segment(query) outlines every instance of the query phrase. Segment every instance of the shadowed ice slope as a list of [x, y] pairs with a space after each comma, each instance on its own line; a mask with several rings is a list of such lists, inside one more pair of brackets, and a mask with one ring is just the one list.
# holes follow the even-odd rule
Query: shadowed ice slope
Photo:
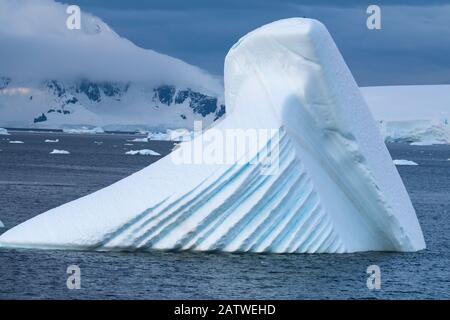
[[[375, 250], [413, 251], [425, 248], [423, 236], [410, 200], [360, 92], [332, 39], [323, 25], [312, 19], [287, 19], [266, 25], [246, 35], [228, 53], [225, 63], [225, 94], [227, 113], [225, 119], [193, 140], [182, 144], [173, 153], [148, 167], [102, 190], [44, 213], [8, 231], [0, 237], [0, 244], [5, 247], [58, 248], [105, 250], [165, 249], [270, 252], [349, 252]], [[259, 135], [258, 144], [247, 148], [232, 148], [222, 137], [237, 130], [251, 135], [252, 130], [270, 133]], [[199, 146], [206, 145], [217, 153], [233, 154], [234, 162], [209, 161], [204, 151], [198, 159]], [[191, 151], [194, 156], [191, 163], [182, 162]]]

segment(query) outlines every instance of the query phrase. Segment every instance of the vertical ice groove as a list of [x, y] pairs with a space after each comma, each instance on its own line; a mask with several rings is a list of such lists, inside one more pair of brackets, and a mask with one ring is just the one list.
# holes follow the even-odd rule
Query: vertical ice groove
[[279, 216], [283, 214], [286, 207], [288, 208], [292, 205], [294, 205], [297, 200], [303, 196], [306, 183], [306, 175], [304, 171], [301, 171], [301, 173], [297, 180], [291, 185], [284, 195], [280, 196], [279, 202], [276, 204], [272, 210], [267, 212], [260, 217], [260, 221], [255, 224], [254, 229], [243, 241], [240, 247], [239, 246], [239, 251], [246, 251], [254, 244], [264, 231], [268, 229], [276, 219]]
[[[316, 205], [315, 196], [312, 186], [309, 181], [305, 186], [304, 193], [298, 200], [298, 201], [288, 208], [285, 208], [285, 210], [272, 225], [255, 243], [252, 247], [252, 251], [260, 252], [267, 251], [274, 246], [273, 245], [277, 243], [277, 239], [286, 227], [292, 227], [287, 225], [288, 222], [292, 217], [297, 215], [301, 219], [304, 219], [309, 216], [306, 214], [309, 210], [313, 210]], [[297, 223], [301, 223], [301, 220], [300, 221]]]
[[308, 253], [314, 253], [327, 238], [330, 235], [333, 228], [334, 227], [330, 226], [330, 222], [327, 216], [323, 214], [322, 221], [315, 227], [313, 232], [309, 238], [308, 244], [305, 246]]
[[[243, 201], [242, 197], [247, 189], [257, 181], [265, 177], [261, 175], [261, 164], [259, 161], [257, 164], [252, 166], [252, 170], [244, 181], [240, 183], [230, 196], [221, 201], [219, 206], [207, 215], [194, 229], [187, 232], [184, 235], [176, 244], [176, 248], [194, 248], [203, 238], [204, 234], [208, 233], [210, 229], [216, 221], [220, 220], [228, 211], [233, 210]], [[280, 149], [281, 154], [285, 154], [286, 150], [288, 150], [288, 145], [286, 140], [282, 139]]]
[[[315, 209], [320, 205], [318, 201], [317, 195], [315, 191], [311, 191], [310, 195], [311, 195], [308, 199], [309, 201], [305, 202], [294, 214], [288, 217], [284, 220], [284, 224], [280, 226], [280, 231], [266, 250], [270, 250], [275, 248], [282, 248], [283, 246], [287, 246], [286, 242], [289, 242], [293, 237], [295, 233], [296, 228], [302, 225], [303, 221], [309, 216], [310, 212], [315, 212]], [[282, 250], [278, 249], [276, 250]]]
[[[191, 191], [179, 197], [167, 207], [157, 214], [153, 214], [147, 218], [144, 222], [140, 223], [133, 231], [129, 233], [129, 237], [125, 243], [121, 243], [120, 245], [126, 247], [136, 245], [137, 241], [148, 235], [154, 230], [162, 227], [164, 222], [168, 219], [176, 217], [184, 211], [187, 211], [195, 205], [202, 203], [203, 199], [209, 195], [217, 195], [218, 192], [214, 193], [205, 194], [205, 190], [221, 190], [223, 186], [230, 184], [232, 180], [238, 178], [249, 166], [240, 166], [235, 164], [223, 172], [220, 171], [201, 183]], [[283, 139], [284, 135], [283, 130], [280, 130], [280, 139]], [[268, 143], [270, 143], [272, 139], [269, 139]]]
[[[180, 222], [188, 218], [192, 212], [194, 212], [203, 206], [208, 201], [220, 194], [220, 192], [226, 187], [230, 185], [237, 179], [244, 175], [252, 173], [251, 167], [248, 163], [244, 165], [235, 164], [230, 168], [228, 169], [216, 179], [211, 179], [213, 182], [204, 188], [199, 189], [192, 199], [171, 212], [162, 212], [166, 215], [160, 215], [162, 219], [161, 219], [151, 227], [143, 229], [145, 232], [135, 239], [133, 245], [139, 247], [150, 245], [153, 243], [153, 240], [159, 240], [167, 233], [171, 231], [171, 226], [176, 225], [176, 222]], [[152, 239], [153, 233], [157, 239]], [[165, 227], [169, 224], [169, 228]]]
[[[219, 213], [229, 212], [225, 208], [229, 206], [229, 202], [234, 201], [236, 202], [232, 204], [233, 208], [237, 207], [243, 200], [244, 197], [247, 196], [250, 191], [246, 191], [246, 193], [238, 193], [234, 192], [231, 197], [227, 199], [218, 206], [206, 219], [211, 220], [217, 220], [215, 219], [210, 219], [215, 216], [210, 216], [215, 213]], [[263, 183], [263, 178], [258, 174], [257, 170], [252, 170], [247, 177], [243, 184], [245, 187], [241, 188], [244, 190], [249, 184], [251, 186], [249, 190], [253, 190]], [[155, 243], [174, 229], [167, 228], [160, 232], [155, 238], [150, 240], [145, 244], [151, 243]], [[173, 221], [170, 227], [174, 228], [178, 227], [181, 222], [185, 219], [190, 218], [192, 212], [185, 212], [182, 217], [183, 220]], [[219, 194], [220, 190], [215, 194]], [[202, 231], [202, 226], [199, 231]], [[200, 208], [193, 208], [198, 210]], [[208, 226], [212, 225], [208, 223]], [[204, 227], [207, 228], [207, 226]]]
[[336, 241], [336, 236], [334, 232], [333, 228], [331, 224], [329, 224], [328, 227], [328, 231], [325, 237], [323, 237], [321, 242], [318, 246], [315, 252], [322, 253], [326, 252], [326, 249], [330, 247], [332, 245], [333, 241]]
[[111, 233], [106, 235], [97, 245], [98, 248], [105, 247], [107, 247], [109, 243], [113, 241], [117, 238], [121, 236], [129, 230], [133, 228], [136, 224], [139, 224], [139, 222], [150, 214], [154, 213], [162, 204], [168, 200], [168, 198], [167, 198], [152, 207], [147, 209], [132, 219], [131, 219], [125, 224], [116, 229], [115, 231]]
[[312, 208], [302, 214], [301, 218], [301, 222], [297, 224], [296, 229], [292, 238], [291, 243], [287, 244], [286, 251], [289, 252], [294, 252], [296, 247], [303, 242], [308, 239], [309, 233], [314, 226], [314, 223], [318, 221], [322, 218], [321, 211], [322, 209], [319, 203], [315, 202]]
[[[260, 201], [256, 202], [248, 212], [242, 215], [236, 223], [215, 243], [210, 247], [213, 249], [227, 249], [224, 251], [235, 251], [231, 248], [238, 247], [242, 240], [241, 237], [245, 237], [244, 232], [249, 232], [252, 228], [256, 227], [255, 221], [258, 216], [271, 209], [280, 196], [280, 193], [290, 187], [301, 174], [297, 169], [299, 162], [294, 160], [291, 165], [281, 172], [264, 193]], [[238, 242], [233, 246], [232, 242]]]
[[308, 226], [308, 228], [305, 233], [305, 238], [303, 242], [299, 244], [298, 248], [293, 250], [301, 252], [312, 253], [311, 249], [315, 244], [316, 239], [320, 236], [321, 232], [327, 227], [328, 223], [326, 215], [321, 214], [317, 214], [317, 218], [312, 221]]
[[[202, 189], [200, 187], [205, 183], [205, 179], [193, 189], [176, 198], [166, 206], [160, 210], [156, 210], [159, 206], [150, 208], [144, 211], [135, 218], [131, 219], [126, 229], [120, 230], [112, 236], [109, 237], [102, 242], [101, 246], [105, 247], [112, 246], [128, 247], [133, 245], [134, 240], [142, 230], [148, 230], [148, 225], [158, 220], [173, 209], [190, 203], [198, 197]], [[235, 169], [235, 166], [233, 166], [224, 172], [219, 178], [212, 180], [213, 183], [217, 183], [231, 171]], [[127, 230], [128, 228], [128, 233], [124, 234]], [[116, 238], [120, 237], [120, 239]]]
[[[223, 214], [219, 215], [216, 220], [208, 229], [195, 245], [198, 250], [209, 250], [216, 237], [220, 234], [228, 231], [229, 227], [227, 224], [227, 220], [229, 221], [231, 215], [239, 215], [241, 211], [238, 208], [243, 205], [249, 197], [258, 197], [258, 193], [269, 181], [274, 180], [274, 176], [267, 175], [262, 175], [258, 172], [254, 182], [244, 185], [242, 189], [237, 191], [236, 194], [238, 195], [237, 200], [232, 203], [227, 204], [227, 207]], [[280, 161], [280, 167], [287, 166], [292, 166], [295, 159], [292, 154], [288, 157], [284, 157]]]

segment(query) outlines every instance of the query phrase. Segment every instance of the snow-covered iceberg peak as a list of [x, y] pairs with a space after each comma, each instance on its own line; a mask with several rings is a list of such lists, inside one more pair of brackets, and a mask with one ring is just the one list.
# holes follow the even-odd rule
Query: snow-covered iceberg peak
[[[324, 26], [315, 20], [303, 19], [287, 19], [264, 26], [243, 37], [229, 52], [225, 61], [225, 96], [228, 113], [216, 126], [183, 143], [168, 156], [127, 178], [97, 192], [44, 213], [0, 235], [0, 245], [7, 247], [67, 248], [102, 250], [159, 249], [308, 253], [322, 252], [337, 253], [376, 250], [413, 251], [425, 248], [423, 236], [409, 197], [357, 86], [342, 57]], [[205, 156], [192, 162], [175, 162], [193, 150], [196, 156], [200, 142], [218, 140], [228, 157], [234, 151], [233, 162], [208, 161]], [[251, 134], [252, 130], [271, 133], [262, 135], [256, 147], [233, 149], [223, 137], [232, 132], [246, 132]]]

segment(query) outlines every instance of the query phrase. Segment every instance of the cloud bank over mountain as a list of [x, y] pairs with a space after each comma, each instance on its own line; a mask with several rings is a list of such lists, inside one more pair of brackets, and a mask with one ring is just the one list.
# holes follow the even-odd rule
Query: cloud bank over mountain
[[88, 78], [93, 81], [141, 81], [151, 84], [175, 83], [179, 85], [194, 87], [198, 89], [217, 90], [220, 86], [220, 80], [211, 76], [205, 72], [178, 59], [149, 50], [140, 48], [128, 40], [121, 37], [100, 19], [86, 12], [81, 13], [81, 30], [69, 30], [66, 25], [66, 21], [69, 16], [66, 12], [67, 6], [50, 0], [26, 0], [22, 1], [2, 0], [0, 4], [0, 41], [2, 45], [0, 49], [0, 69], [3, 76], [30, 80], [35, 79], [59, 79]]

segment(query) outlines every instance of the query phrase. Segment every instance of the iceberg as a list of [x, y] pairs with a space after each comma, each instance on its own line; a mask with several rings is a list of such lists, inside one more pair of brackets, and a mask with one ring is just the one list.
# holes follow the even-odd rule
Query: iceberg
[[141, 142], [145, 143], [148, 142], [148, 138], [144, 137], [146, 138], [137, 138], [130, 140], [127, 141], [131, 142]]
[[152, 141], [170, 141], [179, 142], [188, 141], [192, 139], [193, 132], [187, 129], [180, 128], [178, 129], [168, 129], [167, 128], [166, 133], [158, 132], [149, 132], [147, 140]]
[[4, 225], [0, 219], [0, 228], [4, 228]]
[[407, 86], [395, 86], [369, 87], [361, 88], [362, 93], [367, 102], [374, 117], [378, 122], [383, 136], [387, 142], [404, 142], [416, 145], [450, 144], [450, 126], [449, 122], [450, 114], [450, 85], [409, 85]]
[[400, 159], [396, 160], [393, 160], [394, 164], [397, 165], [402, 165], [417, 166], [418, 164], [416, 162], [408, 160]]
[[9, 135], [8, 131], [6, 130], [8, 129], [0, 128], [0, 135]]
[[65, 133], [72, 134], [97, 134], [104, 133], [104, 132], [103, 128], [99, 127], [90, 128], [88, 127], [81, 127], [77, 128], [63, 128], [63, 132]]
[[67, 155], [65, 154], [70, 154], [70, 152], [65, 150], [54, 149], [48, 154], [62, 154]]
[[148, 149], [143, 149], [141, 150], [131, 150], [126, 152], [125, 154], [128, 155], [148, 155], [154, 156], [158, 156], [162, 155], [152, 150]]
[[[9, 230], [0, 236], [0, 247], [95, 250], [175, 250], [291, 253], [345, 253], [363, 251], [417, 251], [425, 248], [424, 238], [411, 201], [361, 93], [332, 38], [324, 26], [316, 20], [293, 18], [274, 22], [254, 30], [239, 40], [230, 50], [225, 59], [225, 86], [226, 116], [214, 126], [199, 134], [197, 129], [192, 140], [180, 143], [171, 154], [138, 172], [101, 190], [41, 214]], [[248, 138], [254, 132], [260, 133], [257, 144], [236, 148], [228, 146], [228, 135], [238, 132]], [[221, 153], [227, 161], [219, 161]]]

